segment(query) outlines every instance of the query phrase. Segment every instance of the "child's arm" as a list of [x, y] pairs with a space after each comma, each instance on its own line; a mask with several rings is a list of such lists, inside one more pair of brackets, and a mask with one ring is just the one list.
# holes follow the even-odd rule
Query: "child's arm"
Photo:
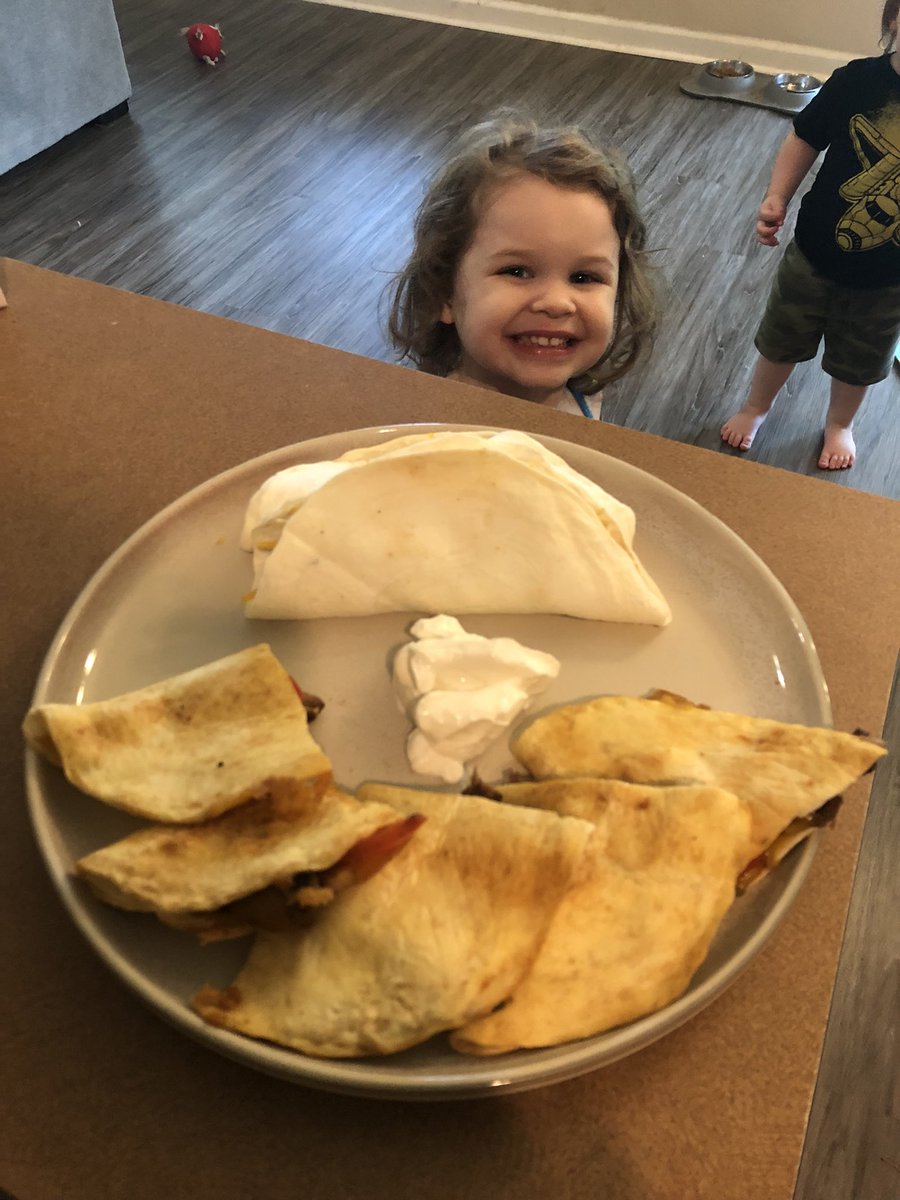
[[771, 246], [779, 244], [776, 234], [784, 223], [787, 208], [797, 189], [818, 156], [819, 151], [800, 138], [792, 129], [785, 139], [776, 157], [767, 193], [758, 211], [756, 227], [757, 238], [760, 243]]

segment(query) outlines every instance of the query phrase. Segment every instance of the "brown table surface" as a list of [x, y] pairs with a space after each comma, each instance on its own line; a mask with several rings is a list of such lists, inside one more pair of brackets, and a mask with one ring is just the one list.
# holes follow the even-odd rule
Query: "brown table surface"
[[518, 427], [598, 448], [674, 484], [732, 527], [774, 570], [807, 618], [828, 680], [837, 728], [881, 731], [897, 646], [900, 568], [900, 504], [492, 394], [2, 259], [0, 281], [10, 306], [0, 313], [0, 410], [3, 415], [0, 508], [6, 568], [2, 597], [3, 834], [0, 852], [5, 896], [0, 997], [0, 1185], [22, 1200], [170, 1197], [312, 1198], [614, 1197], [618, 1200], [791, 1200], [800, 1160], [865, 812], [868, 781], [849, 790], [838, 824], [823, 840], [801, 895], [771, 943], [726, 993], [687, 1025], [630, 1058], [572, 1081], [486, 1100], [423, 1104], [367, 1100], [317, 1092], [257, 1073], [192, 1042], [144, 1007], [99, 961], [68, 919], [41, 862], [25, 810], [19, 725], [52, 635], [84, 582], [126, 536], [174, 498], [226, 468], [277, 447], [338, 430], [393, 423], [440, 421]]

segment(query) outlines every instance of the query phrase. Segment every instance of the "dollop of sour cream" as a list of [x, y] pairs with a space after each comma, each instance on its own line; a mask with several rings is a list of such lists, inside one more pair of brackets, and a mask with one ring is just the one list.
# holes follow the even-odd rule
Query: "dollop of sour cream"
[[393, 683], [400, 705], [415, 725], [407, 741], [407, 756], [414, 772], [438, 777], [452, 784], [462, 779], [467, 764], [474, 762], [559, 674], [560, 664], [552, 655], [529, 648], [508, 637], [490, 638], [466, 632], [456, 618], [444, 614], [416, 621], [409, 630], [414, 640], [399, 648], [393, 663]]

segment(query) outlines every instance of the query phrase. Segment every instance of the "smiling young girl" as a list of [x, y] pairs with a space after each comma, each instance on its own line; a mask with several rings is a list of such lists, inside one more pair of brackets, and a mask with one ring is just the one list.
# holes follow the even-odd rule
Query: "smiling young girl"
[[631, 175], [625, 164], [574, 128], [541, 129], [530, 123], [501, 117], [479, 125], [466, 134], [429, 188], [417, 214], [411, 258], [395, 281], [388, 329], [397, 351], [423, 370], [587, 416], [599, 416], [599, 389], [629, 370], [651, 338], [656, 324], [654, 292], [644, 257], [645, 229], [637, 209]]

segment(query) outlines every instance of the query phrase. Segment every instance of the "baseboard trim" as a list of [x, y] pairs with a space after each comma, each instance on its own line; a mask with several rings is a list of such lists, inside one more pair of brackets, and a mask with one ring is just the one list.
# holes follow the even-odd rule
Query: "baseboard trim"
[[759, 73], [797, 72], [810, 73], [823, 79], [850, 59], [861, 56], [859, 50], [846, 52], [729, 35], [712, 31], [699, 31], [558, 10], [509, 0], [391, 0], [387, 3], [370, 0], [312, 0], [312, 2], [431, 22], [669, 60], [700, 63], [717, 58], [739, 58], [751, 63]]

